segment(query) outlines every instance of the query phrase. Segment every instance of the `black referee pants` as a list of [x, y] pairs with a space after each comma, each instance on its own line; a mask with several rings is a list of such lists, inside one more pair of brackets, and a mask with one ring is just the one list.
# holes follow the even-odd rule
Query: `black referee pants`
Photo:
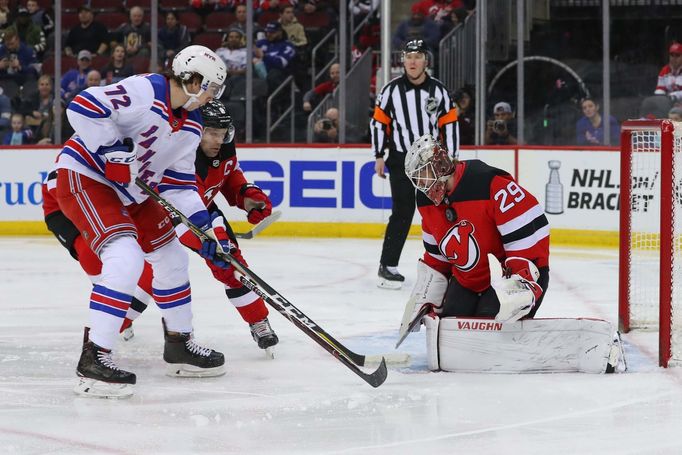
[[386, 229], [380, 263], [386, 266], [397, 266], [411, 225], [415, 210], [415, 188], [405, 173], [404, 166], [404, 153], [394, 152], [389, 154], [386, 164], [389, 172], [389, 177], [392, 199], [392, 211]]

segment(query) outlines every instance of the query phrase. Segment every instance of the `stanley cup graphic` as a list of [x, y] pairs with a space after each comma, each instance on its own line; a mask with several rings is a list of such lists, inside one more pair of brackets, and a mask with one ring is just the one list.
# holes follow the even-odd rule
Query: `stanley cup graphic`
[[561, 162], [557, 160], [551, 160], [547, 162], [550, 169], [549, 179], [546, 185], [545, 206], [545, 212], [549, 214], [563, 214], [563, 186], [560, 181], [559, 170]]

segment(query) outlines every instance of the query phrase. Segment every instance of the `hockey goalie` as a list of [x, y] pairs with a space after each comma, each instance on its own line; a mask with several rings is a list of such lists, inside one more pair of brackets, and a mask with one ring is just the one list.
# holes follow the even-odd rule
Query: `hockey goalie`
[[549, 284], [549, 224], [536, 198], [517, 183], [509, 173], [476, 160], [460, 161], [451, 159], [437, 140], [428, 134], [415, 141], [406, 155], [405, 171], [417, 190], [417, 206], [422, 218], [424, 254], [417, 267], [417, 281], [405, 309], [400, 331], [400, 343], [409, 332], [418, 330], [422, 322], [426, 329], [428, 367], [435, 371], [517, 373], [540, 372], [579, 372], [602, 373], [625, 369], [618, 334], [609, 322], [596, 319], [534, 319]]

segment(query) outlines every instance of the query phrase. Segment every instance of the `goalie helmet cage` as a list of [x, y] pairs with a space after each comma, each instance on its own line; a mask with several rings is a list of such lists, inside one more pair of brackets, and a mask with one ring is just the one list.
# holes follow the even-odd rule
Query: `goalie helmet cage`
[[633, 120], [624, 122], [621, 132], [619, 287], [619, 324], [622, 331], [627, 332], [633, 329], [659, 329], [659, 365], [665, 367], [682, 362], [682, 291], [682, 212], [681, 198], [682, 184], [681, 178], [682, 168], [682, 123], [665, 120]]

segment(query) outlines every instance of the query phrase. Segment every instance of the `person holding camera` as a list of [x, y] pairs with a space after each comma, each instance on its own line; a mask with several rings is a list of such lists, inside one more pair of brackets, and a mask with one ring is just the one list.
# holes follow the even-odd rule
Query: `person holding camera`
[[330, 143], [337, 142], [338, 138], [338, 117], [339, 113], [337, 108], [329, 108], [325, 113], [325, 115], [315, 123], [313, 128], [314, 132], [314, 142], [319, 143]]
[[504, 145], [517, 144], [516, 131], [516, 125], [514, 121], [514, 115], [510, 104], [503, 101], [495, 104], [493, 111], [494, 119], [487, 121], [485, 135], [485, 145]]
[[0, 44], [0, 79], [13, 79], [18, 85], [22, 85], [28, 81], [37, 79], [37, 73], [33, 64], [37, 63], [35, 51], [31, 47], [20, 41], [20, 38], [15, 30], [10, 29], [5, 32], [3, 44]]
[[379, 93], [370, 127], [371, 144], [375, 159], [375, 171], [380, 178], [385, 178], [388, 170], [392, 201], [392, 207], [384, 239], [378, 274], [378, 286], [387, 289], [400, 289], [406, 278], [398, 272], [397, 266], [415, 213], [415, 190], [404, 169], [405, 156], [413, 142], [427, 133], [439, 139], [453, 159], [457, 157], [459, 145], [458, 118], [457, 110], [451, 99], [447, 88], [438, 80], [428, 75], [427, 70], [431, 59], [423, 39], [410, 40], [403, 48], [402, 59], [405, 74], [388, 82]]

